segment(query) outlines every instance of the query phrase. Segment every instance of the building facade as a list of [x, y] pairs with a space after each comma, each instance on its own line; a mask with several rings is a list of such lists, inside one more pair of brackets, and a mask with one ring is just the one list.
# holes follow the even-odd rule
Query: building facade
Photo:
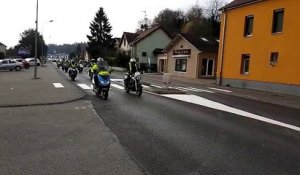
[[130, 43], [131, 47], [131, 56], [132, 58], [136, 58], [139, 63], [141, 70], [149, 71], [153, 71], [156, 72], [157, 70], [157, 59], [159, 54], [161, 54], [162, 50], [170, 43], [171, 39], [170, 35], [162, 28], [159, 26], [155, 26], [153, 27], [138, 34], [138, 35], [132, 43]]
[[4, 44], [0, 42], [0, 53], [3, 53], [4, 56], [6, 56], [6, 45], [4, 45]]
[[219, 43], [214, 39], [210, 39], [203, 37], [198, 37], [183, 33], [176, 36], [168, 45], [165, 49], [166, 55], [161, 55], [158, 59], [158, 70], [161, 72], [166, 72], [170, 73], [174, 76], [181, 76], [185, 77], [198, 79], [199, 78], [215, 78], [215, 75], [218, 55], [218, 47]]
[[222, 8], [222, 16], [219, 55], [217, 78], [219, 84], [237, 87], [272, 91], [300, 95], [300, 51], [300, 47], [298, 31], [300, 27], [300, 23], [298, 16], [299, 2], [296, 0], [236, 0]]

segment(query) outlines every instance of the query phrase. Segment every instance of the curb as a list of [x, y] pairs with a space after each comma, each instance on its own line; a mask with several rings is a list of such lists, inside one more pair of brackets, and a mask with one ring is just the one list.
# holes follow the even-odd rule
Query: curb
[[76, 98], [68, 100], [57, 102], [40, 103], [26, 104], [9, 105], [0, 105], [0, 108], [15, 107], [23, 107], [38, 106], [54, 105], [61, 104], [63, 104], [73, 102], [84, 99], [85, 97], [86, 99], [86, 95], [84, 94], [83, 96]]

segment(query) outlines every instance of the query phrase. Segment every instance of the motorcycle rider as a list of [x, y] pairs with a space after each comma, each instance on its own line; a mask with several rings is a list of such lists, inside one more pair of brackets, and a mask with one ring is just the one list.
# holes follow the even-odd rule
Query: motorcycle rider
[[69, 62], [69, 67], [76, 69], [78, 67], [77, 63], [75, 59], [72, 59], [70, 63]]
[[137, 71], [138, 70], [137, 68], [137, 64], [135, 58], [131, 58], [128, 64], [129, 66], [129, 70], [127, 74], [127, 78], [125, 80], [126, 85], [128, 82], [129, 84], [130, 78], [130, 76], [134, 75]]
[[103, 58], [99, 57], [97, 60], [97, 61], [91, 68], [91, 72], [95, 75], [93, 76], [94, 80], [94, 84], [97, 88], [99, 83], [98, 81], [98, 77], [96, 75], [98, 74], [102, 76], [108, 76], [110, 75], [109, 68], [108, 64], [107, 63]]

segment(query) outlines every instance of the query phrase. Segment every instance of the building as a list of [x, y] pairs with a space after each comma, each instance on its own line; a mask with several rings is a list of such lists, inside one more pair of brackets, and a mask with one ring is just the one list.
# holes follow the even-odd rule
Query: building
[[119, 46], [119, 51], [126, 55], [131, 56], [131, 48], [130, 43], [134, 41], [137, 36], [137, 34], [135, 33], [125, 32], [124, 31], [121, 39], [119, 43], [120, 43]]
[[221, 9], [223, 13], [222, 14], [221, 30], [219, 56], [218, 69], [218, 83], [221, 85], [227, 85], [235, 87], [263, 90], [300, 95], [300, 71], [299, 67], [300, 63], [300, 47], [298, 31], [300, 27], [300, 22], [298, 18], [299, 2], [296, 0], [235, 0]]
[[0, 42], [0, 53], [3, 53], [3, 56], [6, 56], [6, 45], [4, 45], [4, 44]]
[[139, 63], [140, 67], [140, 69], [146, 71], [150, 72], [151, 71], [156, 72], [157, 70], [157, 60], [158, 56], [166, 46], [170, 43], [171, 39], [171, 37], [166, 31], [166, 30], [161, 27], [157, 25], [158, 26], [153, 26], [153, 27], [139, 33], [138, 34], [134, 40], [134, 41], [130, 43], [131, 49], [131, 57], [136, 58]]
[[161, 72], [167, 72], [173, 75], [178, 76], [182, 76], [190, 78], [215, 78], [216, 65], [218, 56], [217, 57], [219, 44], [216, 39], [204, 37], [196, 37], [189, 34], [183, 33], [179, 34], [166, 46], [165, 51], [166, 54], [159, 55], [158, 62], [158, 70]]

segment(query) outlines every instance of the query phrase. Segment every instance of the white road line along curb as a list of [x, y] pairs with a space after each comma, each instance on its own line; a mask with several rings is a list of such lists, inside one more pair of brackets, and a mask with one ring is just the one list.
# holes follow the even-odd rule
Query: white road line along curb
[[228, 112], [234, 114], [245, 117], [250, 118], [268, 123], [283, 127], [291, 129], [296, 131], [300, 131], [300, 127], [295, 126], [271, 119], [254, 114], [238, 109], [216, 102], [210, 100], [194, 95], [160, 95], [162, 96], [178, 100], [203, 106], [210, 108], [215, 109], [222, 111]]
[[64, 86], [60, 83], [52, 83], [55, 88], [64, 88]]
[[221, 89], [217, 88], [209, 87], [209, 89], [220, 91], [225, 92], [231, 93], [233, 91]]

